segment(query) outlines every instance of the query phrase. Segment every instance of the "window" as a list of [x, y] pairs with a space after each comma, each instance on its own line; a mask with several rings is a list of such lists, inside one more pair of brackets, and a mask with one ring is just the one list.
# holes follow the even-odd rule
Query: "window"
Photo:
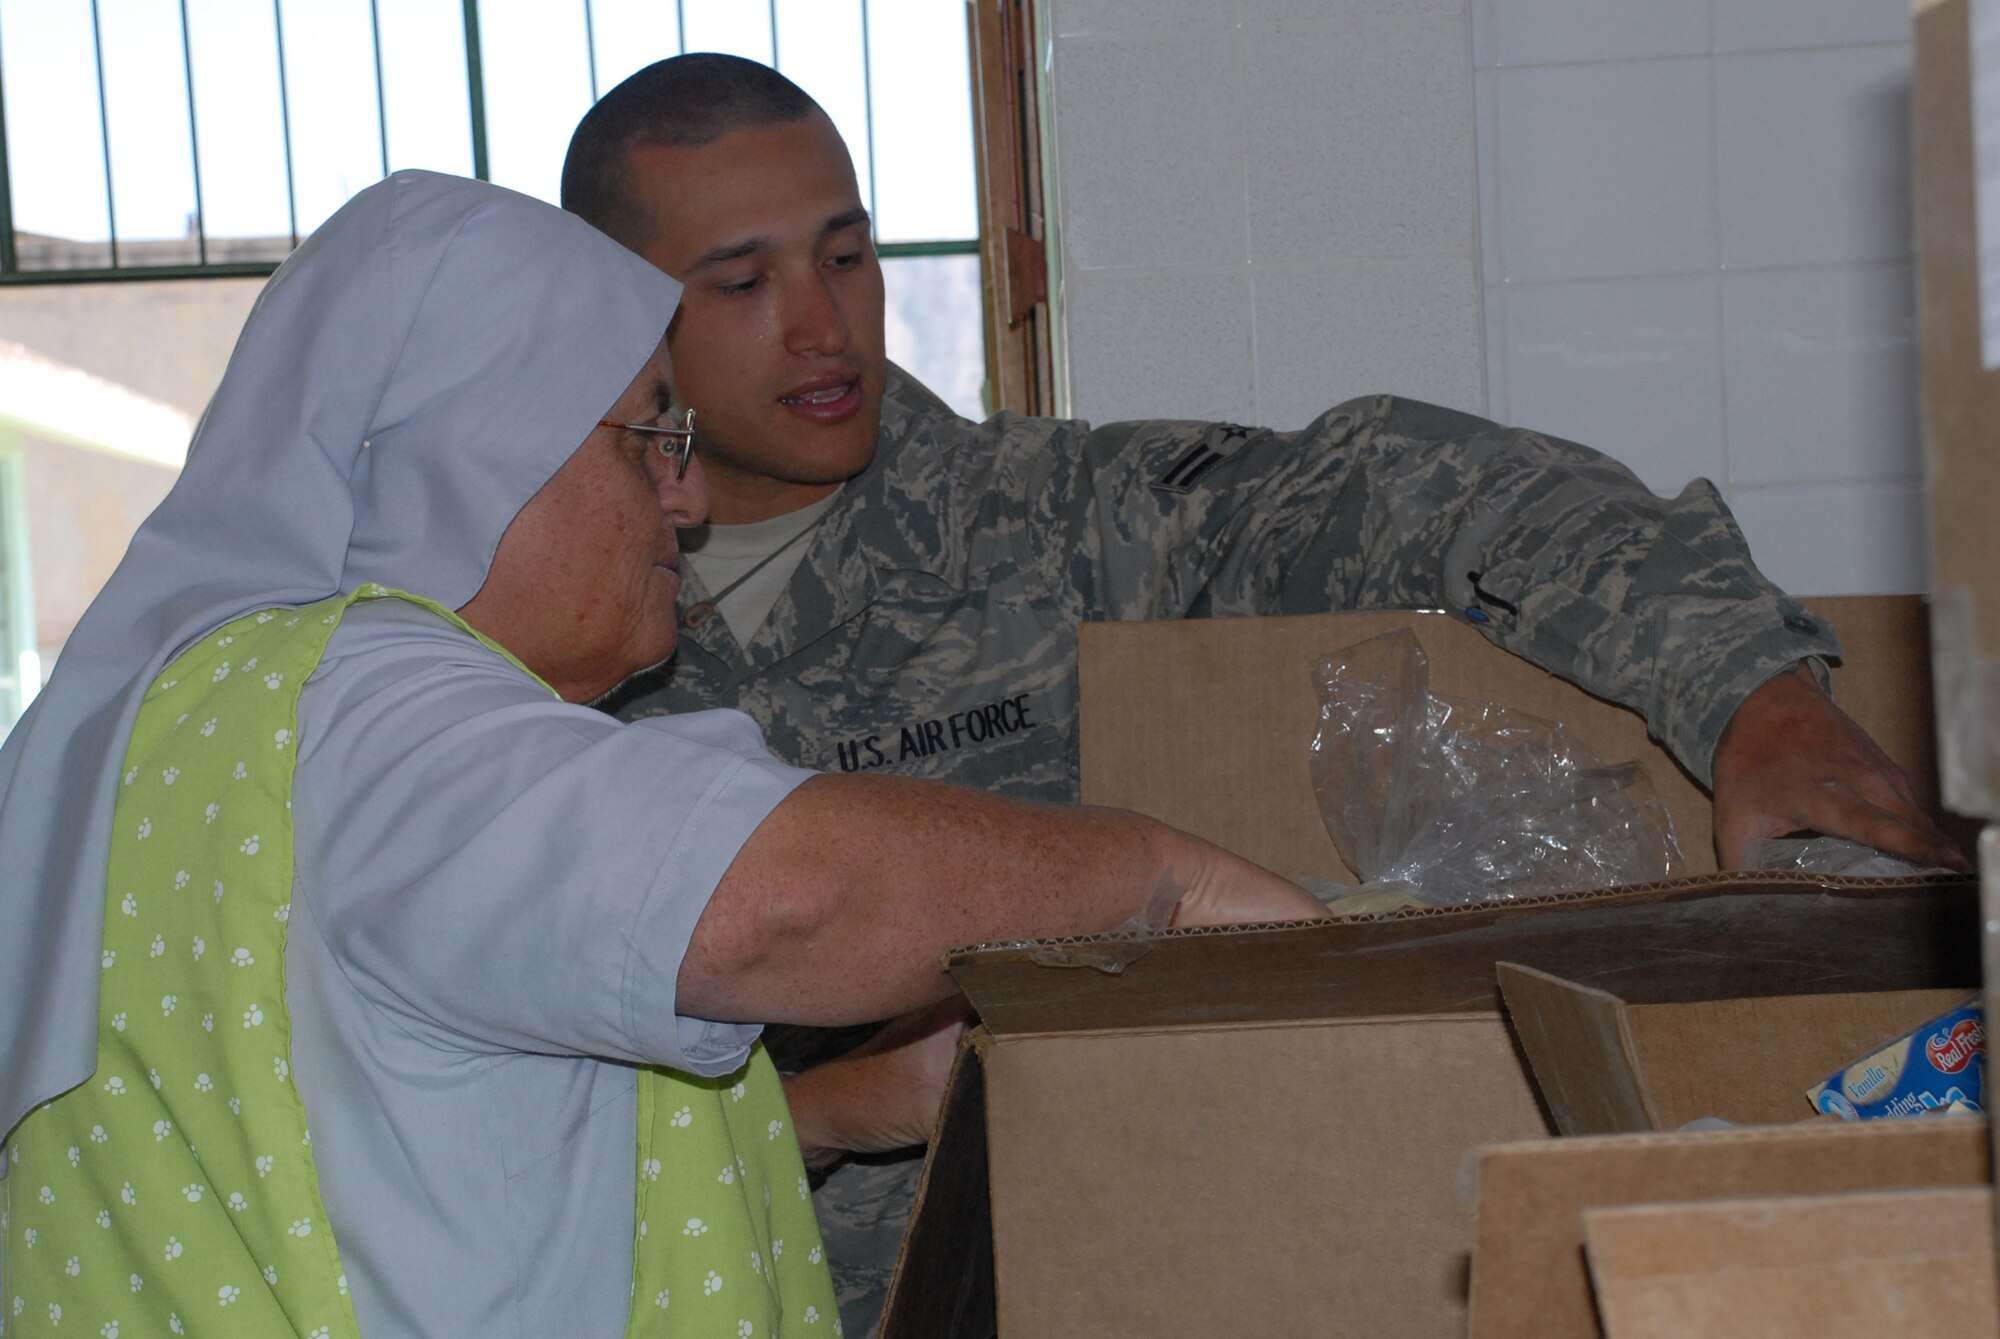
[[644, 64], [688, 49], [725, 51], [774, 64], [823, 102], [850, 146], [875, 222], [890, 289], [890, 351], [962, 412], [981, 412], [985, 383], [972, 103], [964, 10], [951, 0], [255, 0], [0, 0], [0, 216], [0, 284], [265, 273], [354, 192], [398, 168], [419, 167], [480, 177], [554, 201], [569, 131], [598, 94]]
[[0, 374], [16, 354], [37, 378], [84, 376], [92, 399], [152, 425], [162, 440], [140, 449], [64, 436], [22, 409], [0, 375], [0, 734], [15, 718], [138, 521], [166, 489], [260, 279], [346, 199], [392, 170], [415, 167], [479, 176], [553, 201], [569, 132], [593, 99], [645, 63], [688, 50], [721, 50], [774, 64], [822, 103], [849, 144], [884, 262], [889, 354], [962, 412], [981, 417], [997, 382], [989, 371], [967, 5], [961, 0], [0, 0], [0, 332]]

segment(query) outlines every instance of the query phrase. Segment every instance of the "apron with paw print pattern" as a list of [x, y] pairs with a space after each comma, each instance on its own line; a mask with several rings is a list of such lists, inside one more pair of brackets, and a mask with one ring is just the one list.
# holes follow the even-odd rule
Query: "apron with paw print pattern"
[[[354, 600], [403, 597], [475, 634], [448, 609], [374, 585], [303, 609], [267, 609], [230, 622], [176, 658], [149, 689], [135, 724], [114, 817], [103, 947], [97, 1068], [90, 1080], [31, 1112], [13, 1132], [0, 1198], [0, 1334], [58, 1333], [104, 1339], [150, 1334], [351, 1339], [359, 1334], [317, 1182], [306, 1112], [291, 1074], [283, 959], [293, 877], [291, 797], [299, 693]], [[832, 1292], [782, 1087], [760, 1044], [737, 1074], [712, 1081], [651, 1068], [639, 1075], [633, 1296], [625, 1333], [746, 1339], [840, 1333]]]

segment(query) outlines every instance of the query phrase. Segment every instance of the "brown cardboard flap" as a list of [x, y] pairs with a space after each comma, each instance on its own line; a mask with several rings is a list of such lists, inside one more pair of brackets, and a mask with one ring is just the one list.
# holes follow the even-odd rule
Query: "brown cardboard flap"
[[1560, 1135], [1638, 1131], [1659, 1128], [1638, 1075], [1638, 1065], [1622, 1002], [1608, 992], [1588, 987], [1515, 963], [1502, 962], [1498, 968], [1498, 980], [1510, 1022], [1528, 1060], [1534, 1080]]
[[[1432, 691], [1466, 700], [1497, 701], [1566, 725], [1605, 762], [1638, 761], [1673, 816], [1690, 874], [1713, 872], [1710, 804], [1702, 790], [1650, 739], [1639, 715], [1604, 701], [1493, 645], [1462, 620], [1439, 613], [1371, 612], [1253, 619], [1190, 619], [1143, 623], [1085, 623], [1079, 640], [1081, 785], [1084, 802], [1131, 808], [1207, 838], [1285, 875], [1351, 879], [1322, 823], [1310, 779], [1309, 749], [1320, 711], [1310, 669], [1322, 657], [1389, 630], [1412, 629], [1430, 657]], [[1834, 674], [1836, 698], [1910, 774], [1922, 803], [1936, 807], [1935, 758], [1926, 613], [1917, 597], [1815, 598], [1812, 606], [1840, 634], [1846, 658]]]
[[1785, 1197], [1585, 1210], [1583, 1217], [1591, 1275], [1605, 1339], [1875, 1339], [1883, 1335], [1989, 1335], [2000, 1333], [2000, 1292], [1995, 1289], [1992, 1191], [1962, 1188]]
[[877, 1339], [991, 1339], [995, 1332], [995, 1305], [982, 1056], [991, 1043], [986, 1033], [974, 1028], [960, 1043], [902, 1242]]
[[1924, 983], [1934, 988], [1787, 996], [1743, 996], [1747, 983], [1730, 963], [1693, 963], [1649, 992], [1652, 1003], [1632, 1004], [1611, 993], [1511, 963], [1500, 964], [1498, 975], [1508, 1014], [1557, 1130], [1566, 1135], [1671, 1130], [1706, 1115], [1744, 1123], [1797, 1121], [1813, 1115], [1805, 1091], [1871, 1050], [1959, 1003], [1976, 982], [1970, 977]]
[[2000, 528], [1992, 523], [2000, 495], [1993, 469], [1993, 445], [2000, 432], [2000, 370], [1984, 366], [1981, 325], [1982, 278], [1980, 266], [1970, 5], [1956, 0], [1930, 7], [1916, 19], [1913, 109], [1923, 382], [1923, 421], [1929, 500], [1937, 675], [1946, 795], [1957, 808], [1989, 818], [2000, 818]]
[[1691, 1134], [1628, 1135], [1551, 1140], [1486, 1148], [1480, 1155], [1468, 1339], [1598, 1339], [1599, 1331], [1583, 1254], [1583, 1210], [1605, 1206], [1911, 1187], [1985, 1186], [1992, 1163], [1984, 1120], [1942, 1119], [1810, 1124]]
[[1681, 988], [1688, 964], [1707, 964], [1711, 980], [1733, 984], [1716, 994], [1778, 995], [1979, 985], [1978, 902], [1973, 882], [1783, 880], [1765, 876], [1720, 876], [1704, 880], [1378, 919], [1319, 922], [1286, 927], [1169, 932], [1120, 973], [1036, 965], [1027, 946], [997, 946], [954, 953], [948, 967], [994, 1034], [1274, 1020], [1499, 1010], [1495, 965], [1510, 960], [1641, 1003]]

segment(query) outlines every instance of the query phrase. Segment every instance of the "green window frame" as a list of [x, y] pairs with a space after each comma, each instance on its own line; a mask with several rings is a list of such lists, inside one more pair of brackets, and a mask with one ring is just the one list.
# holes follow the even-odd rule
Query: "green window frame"
[[[77, 0], [88, 5], [96, 63], [96, 92], [103, 152], [109, 265], [22, 268], [18, 252], [4, 79], [0, 72], [0, 286], [235, 276], [268, 276], [281, 261], [211, 258], [211, 236], [203, 203], [196, 87], [206, 72], [196, 66], [189, 29], [188, 0], [178, 0], [185, 99], [185, 110], [192, 162], [194, 263], [132, 264], [120, 252], [110, 117], [108, 113], [101, 0]], [[460, 0], [472, 176], [492, 180], [480, 0]], [[285, 79], [283, 0], [271, 0], [286, 189], [293, 247], [300, 238], [290, 94]], [[374, 92], [383, 176], [389, 164], [390, 117], [383, 70], [381, 16], [386, 0], [368, 0], [374, 67]], [[859, 0], [867, 133], [866, 156], [871, 212], [877, 203], [874, 72], [870, 66], [870, 0]], [[980, 254], [980, 238], [972, 236], [876, 243], [883, 259]], [[576, 12], [583, 24], [592, 101], [600, 94], [593, 0], [580, 0]], [[779, 0], [765, 0], [770, 16], [770, 65], [779, 65]], [[679, 49], [686, 50], [687, 0], [673, 0]]]

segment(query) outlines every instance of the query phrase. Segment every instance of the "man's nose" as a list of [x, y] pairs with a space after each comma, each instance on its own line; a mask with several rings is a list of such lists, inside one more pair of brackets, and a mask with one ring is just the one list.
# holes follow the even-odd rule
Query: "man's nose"
[[844, 315], [824, 278], [816, 273], [810, 281], [795, 288], [786, 313], [786, 343], [789, 351], [795, 353], [837, 354], [843, 352], [849, 340], [849, 329]]

